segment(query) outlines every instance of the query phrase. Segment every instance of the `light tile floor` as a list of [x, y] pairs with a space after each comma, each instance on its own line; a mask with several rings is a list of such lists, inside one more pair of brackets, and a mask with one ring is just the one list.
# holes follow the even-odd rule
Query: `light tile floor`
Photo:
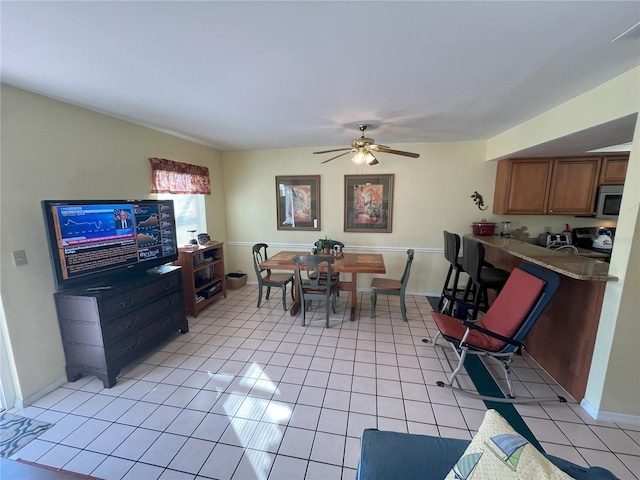
[[[324, 304], [306, 327], [282, 310], [280, 293], [256, 309], [257, 287], [249, 285], [206, 308], [198, 318], [190, 318], [190, 333], [176, 336], [122, 372], [115, 387], [106, 390], [97, 378], [90, 376], [66, 384], [17, 414], [55, 423], [53, 427], [12, 456], [106, 479], [354, 479], [359, 453], [359, 439], [364, 428], [375, 427], [381, 429], [470, 439], [481, 422], [486, 408], [481, 401], [434, 385], [452, 370], [443, 351], [420, 342], [438, 332], [430, 317], [431, 307], [424, 296], [408, 296], [408, 324], [401, 320], [397, 297], [379, 297], [375, 321], [370, 318], [368, 294], [363, 293], [358, 321], [348, 321], [349, 294], [341, 293], [338, 314], [331, 314], [331, 328], [324, 329]], [[574, 402], [554, 403], [519, 405], [515, 406], [547, 452], [579, 464], [604, 466], [623, 479], [638, 478], [640, 470], [640, 426], [595, 421]], [[525, 356], [514, 361], [517, 393], [564, 393], [534, 361]], [[462, 386], [473, 388], [469, 376], [461, 375]]]

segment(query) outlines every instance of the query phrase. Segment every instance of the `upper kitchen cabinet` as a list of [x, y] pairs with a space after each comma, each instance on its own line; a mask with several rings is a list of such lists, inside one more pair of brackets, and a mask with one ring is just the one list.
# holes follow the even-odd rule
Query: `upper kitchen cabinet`
[[552, 170], [552, 159], [540, 159], [506, 159], [498, 162], [494, 198], [493, 214], [546, 214], [547, 201]]
[[493, 213], [498, 214], [543, 215], [593, 215], [595, 196], [599, 178], [601, 158], [597, 157], [574, 158], [507, 159], [499, 161], [497, 169]]
[[599, 185], [623, 185], [625, 181], [626, 173], [628, 162], [628, 155], [622, 156], [610, 156], [602, 158], [602, 164], [600, 176]]
[[600, 170], [600, 157], [590, 157], [588, 158], [557, 158], [553, 160], [553, 169], [547, 209], [547, 214], [562, 215], [590, 215], [594, 213], [594, 205]]

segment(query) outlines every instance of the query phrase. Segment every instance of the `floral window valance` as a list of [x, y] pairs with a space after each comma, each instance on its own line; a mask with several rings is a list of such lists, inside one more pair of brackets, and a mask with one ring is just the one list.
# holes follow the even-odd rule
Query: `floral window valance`
[[208, 168], [201, 166], [178, 162], [166, 159], [153, 157], [148, 159], [151, 163], [152, 173], [152, 193], [191, 194], [211, 194], [210, 181]]

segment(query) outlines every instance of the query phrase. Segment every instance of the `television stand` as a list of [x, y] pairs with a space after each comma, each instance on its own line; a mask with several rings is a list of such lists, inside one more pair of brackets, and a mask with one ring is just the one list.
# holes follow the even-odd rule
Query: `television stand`
[[105, 388], [114, 386], [121, 369], [133, 360], [164, 341], [176, 332], [187, 333], [189, 329], [185, 312], [182, 288], [182, 275], [180, 267], [162, 266], [148, 270], [143, 276], [127, 277], [103, 287], [84, 287], [58, 292], [54, 295], [66, 361], [67, 379], [72, 383], [88, 373], [101, 379]]

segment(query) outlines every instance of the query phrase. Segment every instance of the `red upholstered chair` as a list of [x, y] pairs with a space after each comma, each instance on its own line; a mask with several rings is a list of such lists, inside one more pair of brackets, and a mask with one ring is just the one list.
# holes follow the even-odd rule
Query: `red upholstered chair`
[[537, 402], [546, 400], [565, 401], [561, 396], [545, 399], [516, 399], [510, 376], [510, 366], [514, 354], [519, 353], [524, 346], [523, 341], [557, 291], [560, 281], [558, 275], [541, 267], [524, 263], [513, 270], [500, 293], [482, 319], [474, 322], [467, 321], [465, 305], [460, 302], [456, 308], [459, 318], [436, 312], [431, 312], [439, 331], [433, 341], [434, 347], [440, 335], [451, 344], [459, 359], [459, 363], [448, 379], [448, 383], [437, 382], [438, 386], [448, 386], [454, 389], [459, 389], [453, 386], [456, 377], [463, 369], [466, 356], [470, 354], [496, 359], [504, 372], [509, 391], [507, 398], [481, 397], [493, 401], [503, 401], [511, 403], [521, 403], [527, 401]]

